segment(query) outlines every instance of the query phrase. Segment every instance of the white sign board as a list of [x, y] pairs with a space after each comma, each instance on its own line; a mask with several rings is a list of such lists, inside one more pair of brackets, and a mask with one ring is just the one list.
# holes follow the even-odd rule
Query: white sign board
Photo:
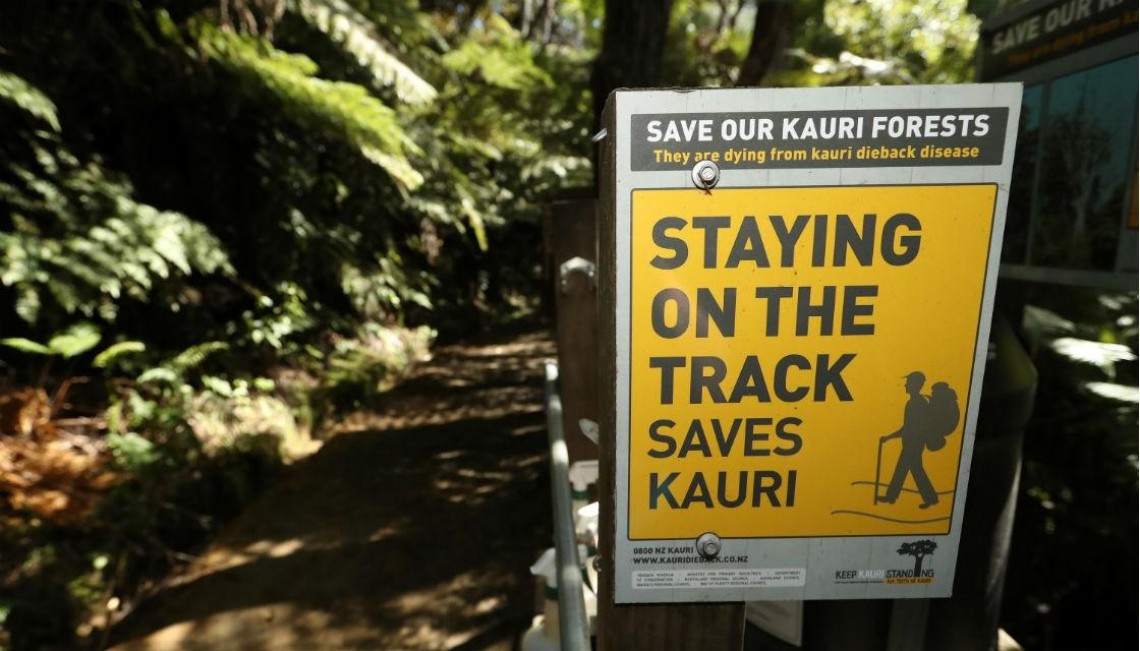
[[[607, 261], [615, 288], [616, 464], [615, 598], [617, 603], [931, 597], [949, 596], [953, 583], [1020, 104], [1020, 84], [775, 90], [627, 91], [611, 96], [614, 177], [610, 196], [613, 259]], [[704, 188], [696, 165], [712, 168]]]

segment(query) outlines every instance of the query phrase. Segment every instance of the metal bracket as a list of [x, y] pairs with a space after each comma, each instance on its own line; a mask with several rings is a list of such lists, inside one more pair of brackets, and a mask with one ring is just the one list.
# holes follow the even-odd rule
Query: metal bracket
[[562, 293], [568, 293], [570, 289], [570, 277], [573, 273], [578, 272], [586, 275], [589, 281], [591, 289], [596, 289], [596, 268], [594, 263], [581, 257], [575, 257], [563, 262], [560, 266], [560, 285]]
[[591, 419], [581, 418], [579, 421], [579, 426], [583, 435], [596, 445], [599, 443], [599, 424]]

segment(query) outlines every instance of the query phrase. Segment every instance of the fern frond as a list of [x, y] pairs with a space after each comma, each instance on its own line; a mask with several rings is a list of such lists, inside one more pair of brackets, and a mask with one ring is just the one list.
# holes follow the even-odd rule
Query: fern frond
[[143, 352], [147, 349], [144, 343], [137, 341], [123, 341], [113, 344], [98, 354], [92, 362], [92, 366], [96, 368], [106, 368], [113, 363], [122, 357], [130, 354]]
[[485, 224], [483, 216], [475, 207], [475, 201], [464, 191], [460, 192], [461, 197], [460, 206], [474, 234], [480, 250], [487, 251], [488, 245]]
[[174, 384], [178, 382], [180, 378], [179, 374], [170, 368], [162, 367], [158, 367], [149, 369], [138, 376], [135, 381], [139, 384], [145, 384], [155, 382]]
[[4, 346], [26, 353], [49, 356], [54, 354], [54, 351], [49, 347], [26, 338], [18, 337], [10, 338], [0, 339], [0, 346]]
[[291, 0], [290, 9], [312, 27], [323, 34], [333, 43], [342, 48], [362, 67], [368, 70], [378, 85], [393, 88], [398, 98], [405, 103], [416, 105], [427, 104], [434, 100], [438, 93], [436, 89], [390, 52], [389, 46], [375, 30], [371, 21], [344, 0]]
[[60, 126], [55, 105], [44, 93], [20, 77], [0, 69], [0, 100], [9, 102], [38, 119], [48, 124], [56, 132], [60, 131]]
[[[8, 213], [10, 226], [0, 232], [0, 284], [14, 288], [17, 315], [33, 324], [43, 308], [53, 302], [64, 312], [112, 320], [117, 312], [117, 302], [125, 295], [145, 300], [157, 281], [198, 273], [234, 273], [223, 247], [206, 226], [178, 212], [163, 211], [133, 199], [133, 186], [120, 174], [103, 167], [98, 159], [83, 161], [69, 151], [57, 133], [39, 127], [21, 132], [29, 146], [20, 163], [0, 164], [7, 178], [0, 185], [0, 214]], [[51, 123], [55, 114], [40, 106], [41, 117]], [[6, 86], [3, 92], [11, 94], [12, 78], [0, 73]], [[34, 97], [37, 91], [22, 88], [20, 97]], [[41, 96], [32, 105], [49, 101]]]
[[384, 170], [407, 189], [414, 189], [420, 187], [424, 181], [424, 177], [411, 164], [406, 158], [386, 153], [374, 147], [365, 146], [360, 149], [363, 156]]
[[346, 140], [360, 151], [362, 155], [389, 174], [401, 190], [415, 190], [424, 180], [406, 159], [405, 154], [420, 151], [400, 125], [393, 110], [368, 93], [366, 89], [354, 84], [330, 81], [316, 77], [318, 69], [311, 59], [304, 56], [283, 52], [262, 41], [224, 31], [205, 22], [198, 26], [200, 43], [207, 54], [221, 65], [259, 87], [253, 93], [259, 95], [266, 91], [274, 94], [294, 118], [337, 139]]
[[181, 352], [166, 363], [168, 367], [180, 374], [197, 367], [211, 355], [229, 348], [229, 343], [218, 341], [211, 341], [195, 345]]
[[55, 353], [66, 359], [80, 355], [95, 347], [101, 339], [102, 335], [99, 329], [91, 323], [82, 322], [74, 325], [63, 332], [57, 334], [49, 340], [48, 347]]
[[553, 87], [554, 81], [548, 74], [534, 63], [532, 53], [526, 44], [500, 38], [484, 43], [478, 42], [474, 39], [464, 42], [460, 47], [449, 52], [442, 57], [442, 62], [449, 68], [457, 72], [468, 75], [478, 72], [485, 82], [492, 86], [508, 90], [521, 91], [534, 86]]

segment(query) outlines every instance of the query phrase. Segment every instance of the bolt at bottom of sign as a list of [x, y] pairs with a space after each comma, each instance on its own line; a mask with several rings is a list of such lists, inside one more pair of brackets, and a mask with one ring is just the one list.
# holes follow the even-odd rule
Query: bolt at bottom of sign
[[709, 532], [700, 536], [697, 540], [696, 546], [698, 552], [702, 557], [711, 559], [717, 556], [721, 550], [721, 540], [715, 533]]

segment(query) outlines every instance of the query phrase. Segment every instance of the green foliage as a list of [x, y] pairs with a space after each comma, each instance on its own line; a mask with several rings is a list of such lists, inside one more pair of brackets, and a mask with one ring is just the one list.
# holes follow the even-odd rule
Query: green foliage
[[412, 330], [387, 328], [371, 325], [364, 327], [357, 337], [336, 340], [327, 358], [327, 374], [322, 385], [314, 397], [321, 418], [330, 407], [355, 409], [376, 398], [384, 391], [391, 388], [420, 359], [426, 356], [437, 332], [426, 326]]
[[8, 338], [0, 340], [0, 344], [25, 353], [40, 355], [51, 355], [56, 354], [54, 350], [47, 346], [30, 340], [26, 338], [18, 337], [14, 338]]
[[[1039, 382], [1033, 415], [1026, 429], [1022, 470], [1002, 625], [1028, 648], [1112, 647], [1118, 640], [1136, 606], [1136, 598], [1122, 595], [1116, 586], [1120, 577], [1135, 574], [1138, 523], [1136, 426], [1138, 415], [1137, 374], [1137, 295], [1040, 285], [1021, 288], [1030, 302], [1025, 311], [1024, 330]], [[1069, 625], [1096, 616], [1106, 623], [1093, 629]], [[1105, 565], [1105, 557], [1121, 561]]]
[[976, 44], [979, 21], [967, 11], [967, 0], [866, 0], [858, 3], [830, 1], [825, 6], [825, 22], [833, 33], [846, 42], [846, 51], [834, 60], [816, 60], [812, 68], [817, 73], [850, 83], [854, 81], [885, 83], [963, 83], [973, 78], [974, 50]]
[[27, 127], [0, 142], [0, 160], [6, 161], [0, 169], [0, 208], [6, 208], [6, 218], [0, 213], [0, 283], [17, 291], [15, 310], [26, 322], [35, 323], [43, 309], [113, 320], [121, 299], [129, 297], [141, 300], [148, 298], [162, 281], [183, 278], [193, 273], [230, 273], [229, 261], [208, 229], [179, 213], [160, 210], [131, 198], [132, 186], [118, 174], [106, 170], [97, 159], [84, 162], [70, 152], [57, 133], [34, 128], [36, 122], [46, 122], [59, 129], [49, 101], [27, 83], [11, 84], [15, 76], [4, 74], [9, 83], [0, 86], [0, 113]]
[[396, 119], [395, 112], [358, 85], [317, 78], [318, 66], [306, 56], [281, 52], [266, 42], [252, 37], [235, 34], [202, 22], [198, 27], [198, 42], [207, 55], [224, 67], [252, 83], [247, 92], [268, 92], [275, 96], [289, 114], [305, 127], [325, 132], [329, 136], [346, 138], [364, 157], [388, 173], [401, 188], [408, 190], [414, 189], [423, 183], [423, 176], [408, 163], [404, 153], [417, 151], [417, 147], [406, 135]]
[[[979, 22], [968, 10], [968, 0], [797, 0], [793, 6], [794, 21], [791, 33], [787, 34], [790, 47], [778, 56], [763, 84], [773, 86], [811, 86], [916, 83], [963, 83], [973, 79], [973, 57]], [[757, 7], [747, 0], [680, 0], [674, 2], [670, 34], [671, 47], [666, 49], [665, 66], [669, 83], [690, 86], [730, 86], [735, 84], [753, 36]]]
[[210, 341], [192, 346], [169, 359], [164, 365], [180, 375], [184, 374], [199, 367], [209, 356], [228, 349], [230, 344], [220, 341]]
[[145, 352], [147, 346], [143, 343], [138, 341], [123, 341], [111, 345], [106, 349], [97, 355], [92, 362], [93, 368], [105, 369], [110, 367], [125, 356]]
[[537, 86], [552, 86], [553, 81], [545, 71], [535, 66], [531, 49], [526, 43], [521, 42], [511, 26], [499, 16], [490, 16], [480, 38], [469, 38], [460, 47], [449, 52], [442, 57], [442, 62], [450, 69], [465, 75], [474, 75], [494, 87], [508, 90], [521, 91]]
[[136, 473], [155, 463], [175, 463], [182, 456], [197, 456], [201, 444], [195, 436], [191, 426], [194, 398], [201, 385], [195, 382], [195, 372], [211, 356], [228, 349], [226, 342], [207, 342], [192, 346], [141, 372], [132, 383], [123, 383], [112, 396], [107, 412], [108, 444], [114, 457], [123, 467]]
[[98, 328], [89, 323], [80, 323], [73, 326], [66, 331], [52, 337], [48, 343], [48, 348], [65, 358], [71, 358], [86, 352], [93, 348], [98, 344], [102, 337]]
[[369, 72], [374, 83], [382, 87], [392, 87], [401, 101], [411, 104], [427, 104], [437, 97], [436, 89], [400, 60], [393, 52], [395, 47], [379, 34], [375, 24], [366, 16], [344, 0], [291, 0], [290, 6], [306, 23], [323, 34], [350, 55], [358, 64]]
[[56, 132], [60, 131], [60, 126], [55, 105], [47, 96], [23, 79], [4, 70], [0, 70], [0, 101], [9, 102], [33, 117], [47, 124]]
[[107, 444], [116, 462], [120, 467], [135, 472], [139, 472], [159, 459], [159, 454], [152, 442], [134, 432], [128, 432], [124, 434], [113, 432], [107, 435]]
[[752, 25], [748, 20], [755, 10], [745, 2], [737, 0], [720, 3], [712, 3], [701, 0], [677, 0], [673, 2], [669, 39], [672, 45], [666, 48], [664, 59], [665, 72], [669, 85], [726, 87], [734, 84], [751, 40]]
[[[75, 7], [56, 13], [28, 9], [24, 15], [34, 19], [14, 40], [10, 58], [27, 77], [5, 77], [8, 96], [19, 96], [25, 126], [40, 116], [41, 129], [26, 126], [16, 132], [53, 157], [75, 159], [56, 170], [50, 184], [105, 203], [75, 218], [69, 204], [54, 211], [66, 217], [66, 233], [45, 232], [43, 219], [27, 211], [45, 203], [20, 171], [42, 178], [41, 154], [25, 147], [11, 156], [13, 179], [0, 175], [5, 190], [17, 189], [24, 200], [6, 225], [0, 215], [0, 277], [25, 321], [42, 330], [75, 321], [71, 314], [108, 321], [129, 313], [127, 338], [146, 341], [143, 323], [169, 323], [168, 347], [187, 346], [196, 337], [214, 337], [281, 354], [302, 350], [326, 328], [349, 333], [358, 317], [393, 322], [480, 317], [505, 306], [518, 281], [534, 286], [540, 277], [512, 271], [524, 258], [528, 269], [537, 268], [539, 251], [528, 245], [520, 256], [493, 252], [494, 243], [536, 237], [542, 202], [591, 183], [589, 98], [584, 94], [592, 51], [582, 48], [600, 30], [600, 2], [561, 3], [546, 35], [520, 32], [496, 12], [482, 9], [461, 22], [418, 10], [410, 0], [288, 0], [284, 16], [257, 13], [270, 4], [238, 2], [223, 16], [215, 8], [128, 2], [126, 15]], [[39, 34], [74, 31], [81, 24], [91, 36], [84, 44], [111, 57], [67, 57], [65, 74], [39, 64], [36, 48], [47, 43]], [[22, 80], [35, 80], [50, 92], [41, 92]]]
[[[52, 408], [104, 415], [106, 432], [90, 436], [91, 446], [104, 451], [119, 479], [78, 533], [29, 525], [24, 539], [5, 521], [0, 536], [0, 605], [17, 594], [0, 639], [18, 646], [76, 648], [97, 643], [75, 639], [76, 625], [111, 594], [129, 596], [142, 579], [163, 572], [250, 499], [285, 457], [309, 447], [304, 424], [376, 399], [425, 354], [436, 331], [423, 323], [447, 323], [464, 332], [525, 306], [541, 279], [538, 222], [544, 202], [591, 183], [588, 78], [601, 2], [560, 2], [558, 19], [524, 34], [486, 7], [460, 21], [420, 10], [415, 0], [311, 0], [208, 2], [122, 1], [56, 4], [14, 0], [0, 22], [0, 125], [0, 333], [9, 347], [55, 359], [71, 354], [66, 372], [102, 377]], [[38, 380], [9, 365], [17, 384], [59, 382], [45, 362]], [[36, 556], [35, 569], [9, 574], [10, 560]], [[78, 321], [94, 327], [52, 339]], [[77, 540], [75, 549], [61, 549], [59, 538]]]
[[233, 336], [247, 336], [250, 342], [256, 346], [267, 345], [282, 353], [289, 354], [296, 352], [296, 339], [301, 335], [311, 332], [317, 324], [309, 308], [310, 303], [304, 289], [294, 283], [285, 282], [278, 285], [274, 294], [276, 298], [267, 294], [260, 296], [257, 301], [256, 308], [244, 311], [241, 324], [231, 324], [230, 331]]
[[390, 257], [379, 257], [374, 260], [375, 268], [369, 273], [350, 263], [344, 263], [341, 270], [342, 289], [349, 298], [357, 312], [369, 319], [383, 319], [392, 309], [402, 310], [405, 302], [413, 303], [423, 308], [431, 308], [431, 303], [427, 294], [416, 289], [404, 276], [404, 270]]
[[71, 358], [84, 353], [95, 347], [101, 339], [102, 335], [97, 327], [89, 323], [79, 323], [51, 337], [46, 345], [23, 338], [9, 338], [0, 340], [0, 344], [26, 353]]

